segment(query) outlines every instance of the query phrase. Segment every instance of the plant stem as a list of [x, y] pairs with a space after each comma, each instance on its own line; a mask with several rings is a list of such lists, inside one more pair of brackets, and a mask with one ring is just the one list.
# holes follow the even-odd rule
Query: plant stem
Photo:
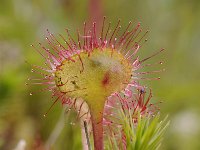
[[103, 150], [103, 115], [101, 111], [97, 113], [94, 113], [92, 110], [91, 114], [92, 122], [93, 133], [94, 143], [94, 149], [97, 150]]

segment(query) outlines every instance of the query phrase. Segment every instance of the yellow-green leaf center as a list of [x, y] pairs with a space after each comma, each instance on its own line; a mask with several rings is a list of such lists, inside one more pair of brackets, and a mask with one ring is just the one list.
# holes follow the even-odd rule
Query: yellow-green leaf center
[[66, 93], [67, 96], [74, 98], [81, 98], [85, 100], [89, 105], [98, 105], [98, 102], [101, 106], [105, 102], [106, 98], [115, 92], [118, 92], [124, 89], [127, 85], [131, 78], [132, 71], [132, 67], [129, 61], [120, 53], [111, 49], [107, 48], [102, 50], [98, 49], [94, 49], [89, 56], [87, 52], [82, 52], [71, 57], [75, 61], [67, 60], [63, 61], [61, 65], [57, 67], [55, 74], [55, 78], [56, 84], [60, 91], [61, 92]]

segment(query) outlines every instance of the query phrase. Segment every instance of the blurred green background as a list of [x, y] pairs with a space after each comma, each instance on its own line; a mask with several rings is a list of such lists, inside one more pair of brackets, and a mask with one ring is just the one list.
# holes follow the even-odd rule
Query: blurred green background
[[[44, 41], [47, 28], [55, 34], [64, 32], [66, 26], [73, 31], [83, 26], [83, 21], [88, 20], [96, 15], [90, 12], [97, 6], [91, 4], [96, 0], [81, 1], [77, 0], [0, 0], [0, 149], [5, 150], [16, 149], [20, 144], [22, 147], [26, 144], [26, 149], [35, 149], [42, 150], [50, 142], [54, 143], [52, 149], [63, 149], [76, 150], [81, 149], [81, 132], [78, 124], [72, 125], [75, 121], [74, 114], [64, 117], [64, 126], [60, 118], [62, 110], [62, 105], [56, 104], [45, 119], [43, 115], [52, 103], [50, 93], [39, 92], [30, 96], [29, 92], [36, 91], [37, 86], [26, 86], [27, 78], [32, 75], [30, 71], [31, 67], [24, 61], [28, 60], [31, 64], [42, 64], [43, 60], [29, 45]], [[118, 18], [122, 18], [122, 25], [127, 25], [130, 20], [134, 22], [140, 21], [144, 29], [150, 29], [149, 40], [140, 52], [142, 56], [147, 56], [159, 49], [163, 47], [167, 50], [160, 55], [152, 59], [151, 62], [164, 61], [163, 67], [167, 70], [160, 74], [161, 81], [142, 81], [146, 85], [151, 86], [154, 94], [154, 99], [165, 101], [160, 106], [163, 117], [168, 114], [171, 122], [162, 144], [161, 149], [166, 150], [200, 150], [200, 98], [200, 44], [200, 0], [120, 0], [110, 1], [102, 0], [97, 10], [100, 15], [106, 15], [108, 20], [116, 24]], [[57, 139], [52, 142], [50, 138], [58, 133]], [[73, 36], [77, 35], [74, 32]]]

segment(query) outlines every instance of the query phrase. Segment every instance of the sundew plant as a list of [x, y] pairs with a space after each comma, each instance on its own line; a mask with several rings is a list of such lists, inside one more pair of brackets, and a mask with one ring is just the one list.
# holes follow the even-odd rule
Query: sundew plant
[[67, 28], [64, 34], [55, 35], [47, 29], [46, 43], [40, 43], [37, 46], [31, 45], [43, 58], [45, 66], [32, 65], [32, 73], [41, 75], [41, 78], [29, 78], [30, 84], [36, 84], [40, 86], [47, 86], [40, 91], [50, 91], [55, 100], [49, 110], [50, 110], [55, 103], [59, 102], [67, 107], [67, 111], [73, 109], [76, 111], [81, 125], [85, 130], [85, 135], [81, 138], [85, 138], [87, 142], [83, 143], [84, 149], [93, 149], [97, 150], [110, 149], [130, 149], [141, 150], [145, 149], [152, 150], [159, 148], [163, 132], [168, 124], [166, 118], [162, 123], [159, 119], [159, 103], [151, 103], [152, 91], [138, 82], [141, 80], [159, 80], [159, 77], [151, 78], [146, 77], [147, 74], [152, 74], [164, 71], [163, 70], [143, 71], [139, 71], [156, 64], [162, 64], [162, 62], [151, 64], [147, 63], [149, 59], [163, 51], [163, 48], [149, 56], [141, 59], [138, 55], [138, 52], [146, 41], [146, 36], [149, 31], [142, 32], [140, 23], [136, 23], [129, 22], [126, 28], [122, 31], [119, 20], [114, 28], [111, 28], [111, 23], [108, 23], [105, 16], [102, 23], [97, 26], [102, 26], [101, 30], [97, 30], [95, 21], [91, 24], [84, 23], [83, 28], [77, 31], [77, 38], [74, 38]]

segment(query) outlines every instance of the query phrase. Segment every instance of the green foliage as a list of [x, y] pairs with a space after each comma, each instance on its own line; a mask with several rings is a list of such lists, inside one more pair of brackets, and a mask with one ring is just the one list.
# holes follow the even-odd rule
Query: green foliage
[[118, 141], [113, 134], [108, 140], [107, 145], [107, 149], [118, 149], [137, 150], [154, 150], [159, 149], [163, 136], [164, 132], [169, 125], [168, 117], [166, 116], [161, 122], [160, 119], [160, 115], [158, 114], [154, 115], [156, 116], [140, 115], [139, 113], [137, 123], [134, 123], [133, 119], [131, 117], [131, 113], [125, 114], [122, 110], [120, 113], [121, 115], [122, 121], [122, 129], [119, 130], [119, 134], [122, 130], [126, 138], [125, 139], [125, 143], [123, 143], [123, 140]]

